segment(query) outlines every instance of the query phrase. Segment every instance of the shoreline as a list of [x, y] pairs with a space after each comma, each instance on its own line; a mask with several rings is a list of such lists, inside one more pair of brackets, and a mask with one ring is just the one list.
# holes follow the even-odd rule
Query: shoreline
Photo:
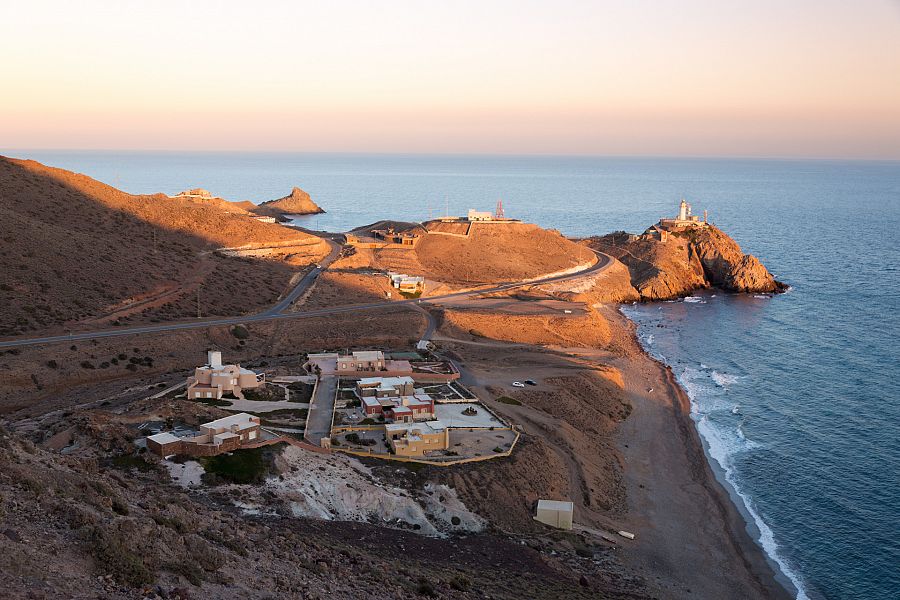
[[[649, 361], [659, 372], [666, 390], [664, 396], [669, 400], [678, 437], [684, 442], [683, 447], [690, 466], [692, 480], [701, 487], [711, 501], [721, 522], [723, 536], [734, 556], [741, 564], [762, 598], [795, 598], [798, 592], [790, 578], [781, 569], [778, 563], [750, 533], [751, 528], [758, 530], [757, 524], [741, 505], [741, 498], [724, 476], [719, 465], [715, 464], [704, 440], [691, 416], [691, 399], [678, 380], [671, 367], [651, 354], [641, 343], [637, 334], [638, 324], [629, 318], [617, 308], [615, 312], [625, 323], [625, 333], [629, 341], [640, 353], [639, 361]], [[634, 491], [629, 487], [629, 495]]]

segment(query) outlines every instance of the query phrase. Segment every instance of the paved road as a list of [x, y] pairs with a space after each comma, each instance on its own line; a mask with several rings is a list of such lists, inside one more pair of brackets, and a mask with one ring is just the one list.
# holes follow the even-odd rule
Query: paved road
[[[543, 284], [573, 279], [592, 273], [602, 272], [613, 264], [613, 258], [597, 251], [598, 261], [590, 267], [574, 273], [527, 281], [504, 284], [497, 286], [447, 294], [425, 298], [396, 301], [389, 301], [343, 306], [299, 312], [275, 312], [271, 309], [254, 315], [235, 317], [202, 319], [184, 322], [160, 324], [125, 328], [118, 328], [32, 338], [23, 338], [0, 341], [0, 348], [8, 348], [116, 337], [195, 329], [289, 319], [309, 318], [364, 311], [392, 308], [410, 304], [436, 302], [447, 299], [504, 291], [526, 286]], [[314, 269], [304, 278], [293, 292], [276, 306], [284, 304], [289, 298], [299, 296], [315, 279], [322, 269]]]
[[338, 256], [341, 250], [341, 246], [329, 239], [324, 239], [331, 247], [331, 251], [329, 255], [321, 261], [308, 273], [303, 278], [285, 298], [261, 314], [270, 316], [281, 313], [288, 309], [312, 284], [321, 272], [327, 268]]
[[325, 375], [321, 377], [317, 386], [315, 396], [310, 404], [304, 439], [316, 446], [320, 446], [321, 438], [330, 436], [332, 420], [338, 377]]

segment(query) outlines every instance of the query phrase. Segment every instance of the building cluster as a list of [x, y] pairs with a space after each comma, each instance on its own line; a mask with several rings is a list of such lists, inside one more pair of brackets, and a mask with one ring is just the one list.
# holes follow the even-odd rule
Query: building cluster
[[159, 433], [146, 438], [148, 450], [162, 457], [180, 454], [191, 456], [211, 456], [236, 450], [259, 441], [261, 433], [261, 423], [259, 417], [244, 413], [238, 413], [199, 426], [199, 434], [191, 437], [180, 437], [169, 432]]
[[390, 244], [396, 244], [408, 246], [414, 246], [422, 234], [421, 231], [413, 230], [397, 232], [391, 227], [386, 229], [373, 229], [372, 233], [376, 239], [382, 240]]
[[355, 391], [360, 400], [366, 418], [382, 417], [387, 421], [391, 421], [395, 423], [409, 423], [417, 421], [435, 419], [435, 404], [433, 398], [419, 390], [414, 388], [414, 380], [408, 376], [400, 377], [380, 377], [362, 378], [357, 382]]
[[241, 367], [237, 364], [223, 365], [220, 351], [208, 351], [208, 364], [196, 368], [193, 375], [188, 378], [187, 395], [188, 399], [220, 399], [227, 394], [231, 394], [238, 398], [243, 398], [242, 390], [257, 388], [265, 384], [265, 376]]
[[659, 221], [644, 232], [643, 237], [664, 242], [668, 240], [668, 235], [673, 232], [682, 231], [691, 228], [704, 228], [708, 227], [708, 214], [705, 210], [702, 221], [699, 216], [693, 215], [691, 205], [682, 199], [679, 206], [678, 216], [671, 218], [663, 217]]
[[418, 276], [412, 276], [405, 274], [392, 272], [388, 272], [388, 277], [390, 278], [392, 286], [397, 289], [402, 293], [414, 294], [424, 292], [425, 278]]

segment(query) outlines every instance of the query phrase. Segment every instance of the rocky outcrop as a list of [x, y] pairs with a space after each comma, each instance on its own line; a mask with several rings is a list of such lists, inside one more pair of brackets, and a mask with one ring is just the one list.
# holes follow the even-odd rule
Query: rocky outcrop
[[664, 300], [686, 296], [698, 289], [713, 287], [736, 292], [775, 293], [783, 291], [786, 286], [774, 278], [756, 257], [743, 253], [739, 245], [725, 233], [712, 226], [702, 229], [692, 229], [670, 235], [664, 242], [619, 232], [585, 240], [586, 245], [616, 257], [628, 267], [633, 287], [638, 291], [642, 300]]
[[326, 212], [313, 201], [312, 202], [310, 195], [298, 187], [294, 187], [289, 195], [282, 198], [261, 203], [254, 211], [258, 214], [272, 216], [317, 214]]

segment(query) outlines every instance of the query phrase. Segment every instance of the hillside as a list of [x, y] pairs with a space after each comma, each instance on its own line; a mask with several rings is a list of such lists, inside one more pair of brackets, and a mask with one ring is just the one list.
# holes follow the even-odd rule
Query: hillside
[[[393, 223], [397, 232], [411, 230], [422, 235], [414, 246], [393, 246], [381, 249], [360, 249], [352, 264], [358, 267], [367, 263], [376, 268], [393, 270], [415, 275], [423, 275], [432, 280], [456, 286], [464, 286], [529, 279], [592, 263], [596, 256], [582, 245], [570, 241], [556, 231], [543, 229], [535, 225], [515, 222], [500, 224], [472, 224], [468, 235], [453, 232], [435, 231], [431, 223], [424, 223], [427, 233], [418, 224]], [[468, 230], [469, 226], [466, 222], [460, 231]]]
[[714, 287], [729, 291], [742, 292], [771, 293], [783, 291], [786, 286], [774, 278], [755, 256], [744, 254], [737, 242], [720, 230], [711, 226], [705, 229], [690, 230], [672, 235], [664, 242], [619, 232], [600, 237], [593, 237], [583, 241], [587, 246], [614, 256], [628, 267], [631, 283], [643, 300], [664, 300], [685, 296], [698, 289]]
[[[295, 242], [308, 250], [308, 255], [293, 261], [296, 266], [312, 262], [328, 252], [325, 243], [311, 235], [220, 209], [213, 202], [160, 195], [134, 196], [82, 175], [28, 161], [0, 157], [0, 239], [4, 240], [0, 252], [0, 336], [10, 336], [61, 325], [73, 327], [80, 321], [124, 311], [124, 317], [157, 320], [197, 313], [195, 290], [200, 289], [202, 315], [237, 314], [276, 299], [296, 269], [280, 261], [260, 261], [223, 257], [212, 252], [216, 247]], [[134, 316], [133, 306], [139, 306], [142, 312]]]
[[256, 214], [270, 216], [295, 215], [317, 214], [325, 212], [311, 198], [309, 194], [298, 187], [294, 187], [289, 195], [282, 198], [264, 202], [253, 209]]

